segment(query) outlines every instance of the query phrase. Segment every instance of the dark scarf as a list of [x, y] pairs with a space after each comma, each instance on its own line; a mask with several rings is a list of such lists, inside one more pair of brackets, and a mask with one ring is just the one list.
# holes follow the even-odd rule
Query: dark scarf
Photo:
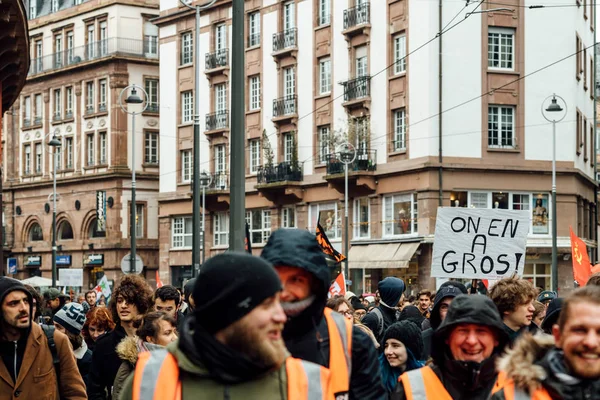
[[194, 364], [204, 366], [208, 371], [210, 378], [222, 384], [235, 384], [253, 380], [260, 376], [264, 375], [273, 370], [272, 366], [266, 367], [251, 360], [245, 355], [221, 343], [203, 329], [200, 325], [196, 323], [196, 318], [193, 314], [187, 316], [184, 322], [183, 330], [180, 337], [179, 345], [180, 349]]
[[497, 375], [495, 366], [497, 355], [495, 354], [485, 360], [481, 363], [459, 361], [455, 360], [447, 353], [444, 360], [443, 369], [443, 376], [444, 384], [454, 398], [488, 398], [492, 388], [496, 381]]

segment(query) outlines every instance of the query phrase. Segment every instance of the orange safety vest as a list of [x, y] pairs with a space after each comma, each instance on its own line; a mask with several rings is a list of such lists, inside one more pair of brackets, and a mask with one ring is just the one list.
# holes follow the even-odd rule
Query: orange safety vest
[[352, 365], [352, 332], [353, 326], [352, 321], [342, 315], [342, 314], [335, 312], [329, 308], [325, 308], [324, 313], [328, 328], [330, 349], [329, 367], [330, 373], [330, 383], [329, 391], [333, 398], [344, 398], [343, 395], [349, 393]]
[[407, 400], [422, 400], [426, 399], [445, 400], [453, 400], [449, 393], [447, 391], [444, 386], [435, 373], [429, 366], [426, 366], [421, 368], [406, 372], [400, 376], [399, 381], [403, 384]]
[[[165, 349], [140, 353], [134, 374], [132, 400], [182, 400], [182, 386], [179, 377], [179, 366], [175, 357]], [[287, 383], [288, 393], [287, 400], [332, 400], [327, 389], [329, 385], [329, 370], [319, 365], [303, 360], [288, 357], [286, 361]]]
[[526, 392], [520, 388], [516, 387], [512, 379], [507, 379], [503, 387], [504, 391], [504, 396], [505, 400], [552, 400], [552, 399], [548, 392], [543, 388], [538, 389], [530, 395]]

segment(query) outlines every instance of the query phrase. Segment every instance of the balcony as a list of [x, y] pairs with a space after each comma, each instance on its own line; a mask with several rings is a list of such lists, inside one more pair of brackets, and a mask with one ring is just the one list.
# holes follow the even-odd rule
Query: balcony
[[[205, 191], [205, 195], [206, 209], [210, 211], [224, 211], [228, 210], [230, 201], [228, 175], [226, 172], [218, 172], [210, 174], [211, 182]], [[193, 181], [191, 189], [193, 193]]]
[[215, 70], [219, 70], [228, 66], [228, 49], [221, 49], [211, 53], [206, 53], [205, 58], [205, 69], [207, 74], [211, 71]]
[[98, 112], [105, 112], [107, 111], [107, 107], [106, 103], [100, 103], [98, 108]]
[[362, 33], [368, 34], [368, 30], [370, 27], [370, 4], [367, 2], [354, 7], [344, 10], [343, 23], [344, 29], [343, 33], [348, 36], [353, 36]]
[[23, 127], [27, 127], [31, 126], [31, 120], [28, 118], [23, 118]]
[[125, 56], [146, 58], [158, 60], [158, 54], [147, 51], [151, 44], [146, 40], [140, 40], [124, 38], [110, 38], [103, 40], [90, 43], [86, 45], [69, 49], [31, 60], [28, 77], [55, 71], [87, 62], [99, 60], [112, 56]]
[[67, 110], [65, 114], [65, 119], [71, 119], [73, 118], [73, 114], [72, 110]]
[[95, 110], [93, 105], [87, 105], [85, 109], [85, 114], [87, 115], [94, 114]]
[[297, 28], [292, 28], [284, 31], [273, 34], [273, 56], [279, 57], [283, 57], [289, 53], [293, 53], [297, 51]]
[[[359, 147], [354, 161], [348, 165], [349, 184], [350, 182], [356, 195], [358, 190], [362, 194], [368, 194], [376, 190], [374, 173], [377, 166], [377, 155], [376, 150], [360, 149]], [[334, 153], [325, 156], [326, 164], [326, 174], [325, 178], [329, 183], [334, 185], [338, 191], [344, 192], [345, 169], [345, 165], [340, 159], [338, 154]]]
[[344, 106], [350, 107], [357, 106], [362, 106], [369, 109], [368, 104], [370, 101], [370, 84], [371, 76], [361, 76], [341, 83], [344, 87]]
[[282, 162], [276, 165], [266, 166], [259, 167], [257, 174], [257, 183], [256, 188], [262, 195], [271, 201], [280, 203], [288, 200], [293, 202], [303, 199], [302, 190], [300, 186], [303, 179], [303, 164], [296, 162]]
[[293, 95], [289, 95], [291, 96], [286, 96], [273, 100], [273, 122], [280, 122], [297, 118], [297, 96]]
[[209, 134], [221, 132], [229, 129], [229, 121], [228, 110], [222, 110], [224, 111], [213, 112], [215, 113], [206, 114], [205, 125], [205, 134]]
[[53, 122], [61, 121], [62, 119], [61, 113], [59, 112], [55, 112], [53, 116]]
[[40, 116], [36, 116], [34, 119], [34, 123], [32, 124], [37, 125], [41, 125], [42, 123], [42, 117]]

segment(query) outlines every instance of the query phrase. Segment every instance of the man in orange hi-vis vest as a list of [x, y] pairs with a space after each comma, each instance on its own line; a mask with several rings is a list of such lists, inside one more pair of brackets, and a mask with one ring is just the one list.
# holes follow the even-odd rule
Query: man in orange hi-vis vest
[[569, 400], [600, 399], [600, 286], [587, 286], [574, 291], [566, 297], [557, 324], [553, 324], [552, 335], [543, 335], [527, 336], [517, 341], [514, 349], [501, 359], [498, 365], [506, 379], [502, 389], [492, 396], [493, 400], [531, 399], [536, 400]]
[[329, 371], [319, 365], [290, 357], [282, 341], [282, 332], [286, 317], [280, 302], [281, 283], [271, 264], [259, 258], [245, 253], [228, 252], [213, 257], [205, 262], [192, 292], [196, 308], [186, 319], [178, 341], [174, 342], [161, 351], [142, 353], [131, 376], [126, 380], [120, 399], [133, 400], [208, 400], [220, 399], [241, 400], [334, 400], [328, 395]]

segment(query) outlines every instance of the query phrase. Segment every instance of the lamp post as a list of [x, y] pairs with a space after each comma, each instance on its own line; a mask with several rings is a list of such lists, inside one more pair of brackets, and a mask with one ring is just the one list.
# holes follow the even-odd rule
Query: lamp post
[[200, 175], [198, 180], [200, 185], [202, 189], [202, 248], [202, 256], [201, 261], [203, 265], [205, 261], [205, 192], [207, 187], [209, 187], [212, 181], [211, 176], [204, 170]]
[[[144, 112], [149, 104], [138, 96], [136, 89], [140, 89], [144, 94], [146, 100], [148, 99], [148, 95], [145, 90], [136, 84], [132, 84], [124, 88], [119, 95], [119, 104], [122, 110], [126, 113], [132, 115], [132, 131], [131, 140], [132, 154], [131, 158], [132, 166], [132, 179], [131, 196], [130, 219], [130, 238], [131, 242], [130, 247], [130, 273], [135, 273], [136, 269], [136, 197], [136, 177], [135, 172], [136, 168], [135, 159], [135, 143], [136, 139], [135, 124], [135, 116]], [[125, 103], [130, 104], [140, 104], [145, 103], [140, 112], [130, 111], [123, 105], [122, 98], [123, 94], [131, 87], [131, 94], [125, 99]]]
[[53, 133], [52, 139], [48, 142], [48, 146], [52, 147], [53, 159], [53, 204], [52, 227], [52, 287], [56, 287], [57, 275], [56, 259], [57, 257], [56, 230], [56, 182], [57, 160], [57, 148], [61, 146], [60, 140]]
[[217, 0], [211, 0], [203, 5], [198, 5], [192, 6], [183, 0], [179, 0], [181, 4], [190, 9], [195, 10], [195, 30], [193, 42], [194, 46], [194, 63], [195, 73], [194, 104], [195, 108], [194, 123], [193, 150], [193, 158], [192, 213], [192, 271], [193, 277], [197, 276], [200, 266], [199, 256], [200, 250], [200, 186], [198, 181], [200, 173], [200, 103], [199, 99], [200, 93], [200, 44], [199, 38], [200, 32], [200, 11], [211, 7]]
[[338, 149], [340, 160], [344, 165], [345, 179], [345, 193], [344, 197], [345, 205], [345, 233], [344, 250], [346, 258], [345, 261], [345, 273], [346, 279], [345, 286], [348, 291], [350, 286], [346, 283], [349, 279], [349, 230], [348, 199], [348, 165], [354, 161], [356, 157], [356, 148], [351, 144], [347, 142], [340, 145]]
[[[552, 123], [553, 130], [552, 137], [552, 221], [552, 265], [551, 269], [552, 279], [552, 290], [556, 292], [558, 288], [557, 246], [557, 212], [556, 189], [556, 122], [559, 122], [564, 119], [567, 113], [567, 106], [565, 100], [561, 97], [554, 94], [543, 100], [541, 108], [543, 117], [548, 121]], [[544, 105], [551, 98], [551, 103], [544, 110]], [[558, 99], [560, 99], [564, 105], [564, 110], [558, 103]]]

